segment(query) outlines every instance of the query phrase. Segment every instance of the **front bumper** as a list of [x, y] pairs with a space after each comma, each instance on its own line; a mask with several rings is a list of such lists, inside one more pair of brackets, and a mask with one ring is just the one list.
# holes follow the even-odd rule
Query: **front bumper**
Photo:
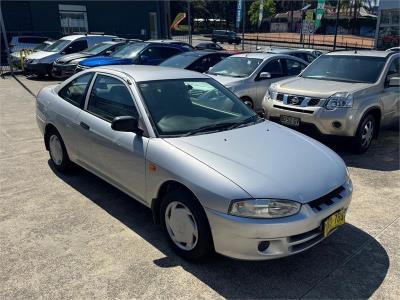
[[[321, 106], [300, 107], [298, 106], [285, 104], [280, 101], [267, 98], [263, 100], [262, 104], [264, 112], [266, 118], [275, 121], [279, 122], [281, 115], [295, 117], [300, 119], [300, 124], [299, 129], [306, 129], [314, 127], [320, 133], [324, 135], [344, 136], [351, 137], [355, 135], [358, 124], [357, 111], [350, 108], [339, 108], [332, 110], [328, 110]], [[299, 127], [291, 127], [295, 129]]]
[[24, 62], [24, 70], [28, 73], [38, 75], [44, 75], [48, 74], [51, 70], [52, 63], [39, 63], [33, 64]]
[[52, 72], [52, 76], [56, 78], [67, 78], [75, 74], [75, 70], [77, 66], [77, 65], [68, 64], [68, 65], [53, 64]]
[[[206, 208], [206, 212], [210, 225], [213, 237], [214, 245], [216, 252], [226, 256], [238, 259], [251, 260], [266, 260], [289, 256], [304, 251], [321, 242], [324, 238], [322, 225], [324, 220], [334, 213], [342, 209], [346, 210], [351, 202], [352, 190], [351, 182], [340, 194], [342, 198], [333, 200], [333, 204], [328, 206], [320, 206], [324, 208], [317, 212], [310, 204], [303, 204], [299, 213], [293, 216], [274, 219], [257, 219], [238, 217], [219, 212]], [[258, 249], [260, 242], [269, 242], [269, 247], [263, 251]]]

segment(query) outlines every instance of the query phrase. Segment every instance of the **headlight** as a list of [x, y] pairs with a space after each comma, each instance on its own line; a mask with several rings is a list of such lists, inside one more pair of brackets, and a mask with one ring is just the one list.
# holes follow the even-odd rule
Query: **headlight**
[[353, 95], [349, 93], [345, 92], [338, 92], [340, 93], [336, 93], [328, 98], [325, 107], [329, 110], [333, 110], [337, 108], [347, 108], [352, 107], [353, 103]]
[[229, 214], [242, 217], [257, 218], [274, 218], [285, 217], [293, 215], [299, 212], [301, 204], [297, 202], [289, 200], [271, 199], [249, 199], [247, 200], [240, 200], [232, 201], [229, 210]]
[[269, 88], [267, 90], [265, 97], [268, 99], [272, 100], [276, 99], [277, 95], [277, 86], [274, 82], [274, 84], [271, 84]]

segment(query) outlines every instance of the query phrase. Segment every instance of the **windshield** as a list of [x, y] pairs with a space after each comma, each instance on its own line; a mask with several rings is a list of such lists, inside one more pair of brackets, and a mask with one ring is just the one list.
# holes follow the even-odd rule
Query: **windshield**
[[232, 57], [225, 59], [220, 62], [210, 69], [209, 74], [229, 76], [232, 77], [247, 77], [251, 75], [257, 67], [261, 64], [263, 60], [254, 58], [238, 57]]
[[180, 55], [177, 55], [170, 58], [159, 65], [161, 66], [168, 67], [181, 68], [185, 68], [188, 66], [198, 58], [200, 58], [189, 54], [184, 54]]
[[92, 55], [96, 55], [107, 49], [112, 46], [108, 43], [98, 43], [81, 52], [82, 53]]
[[348, 82], [373, 83], [377, 81], [386, 62], [385, 58], [375, 57], [363, 57], [335, 55], [326, 55], [320, 57], [307, 67], [301, 75], [301, 77], [318, 79], [323, 80], [328, 80]]
[[230, 129], [241, 126], [245, 126], [260, 122], [256, 114], [244, 104], [232, 93], [211, 79], [176, 79], [172, 80], [163, 80], [157, 81], [139, 82], [138, 85], [156, 130], [160, 136], [176, 136], [200, 134]]
[[132, 44], [127, 44], [123, 46], [114, 52], [111, 56], [111, 57], [122, 58], [135, 58], [139, 53], [142, 50], [148, 45], [144, 43], [130, 43]]
[[44, 49], [44, 51], [51, 52], [59, 52], [65, 48], [70, 42], [69, 40], [65, 40], [59, 39], [61, 40], [58, 40]]

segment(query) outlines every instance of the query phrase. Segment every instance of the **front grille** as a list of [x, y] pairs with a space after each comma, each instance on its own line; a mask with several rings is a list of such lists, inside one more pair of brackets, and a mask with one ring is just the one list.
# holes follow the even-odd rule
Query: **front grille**
[[342, 185], [334, 190], [327, 194], [321, 197], [310, 202], [308, 202], [308, 205], [316, 212], [322, 211], [325, 207], [328, 207], [334, 204], [339, 200], [343, 198], [341, 194], [345, 189]]
[[276, 100], [282, 102], [287, 105], [291, 105], [304, 107], [311, 106], [316, 106], [319, 104], [321, 99], [317, 98], [313, 98], [305, 96], [290, 95], [288, 94], [278, 93], [276, 97]]
[[304, 242], [304, 243], [297, 244], [292, 246], [291, 248], [291, 252], [297, 252], [303, 250], [312, 246], [317, 243], [323, 239], [323, 235], [321, 233], [313, 238]]
[[275, 108], [278, 108], [284, 110], [298, 112], [302, 113], [313, 114], [313, 111], [312, 111], [301, 109], [294, 108], [277, 105], [274, 105]]

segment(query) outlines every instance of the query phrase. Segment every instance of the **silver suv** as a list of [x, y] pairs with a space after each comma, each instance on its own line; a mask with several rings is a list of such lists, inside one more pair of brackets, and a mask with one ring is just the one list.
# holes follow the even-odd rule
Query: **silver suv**
[[316, 131], [324, 135], [331, 135], [352, 137], [353, 149], [359, 153], [365, 152], [369, 147], [373, 138], [377, 137], [380, 126], [398, 122], [400, 95], [399, 91], [400, 75], [400, 53], [385, 51], [340, 51], [326, 54], [321, 56], [308, 66], [299, 76], [278, 82], [271, 85], [266, 94], [262, 103], [265, 115], [269, 119], [294, 128]]

